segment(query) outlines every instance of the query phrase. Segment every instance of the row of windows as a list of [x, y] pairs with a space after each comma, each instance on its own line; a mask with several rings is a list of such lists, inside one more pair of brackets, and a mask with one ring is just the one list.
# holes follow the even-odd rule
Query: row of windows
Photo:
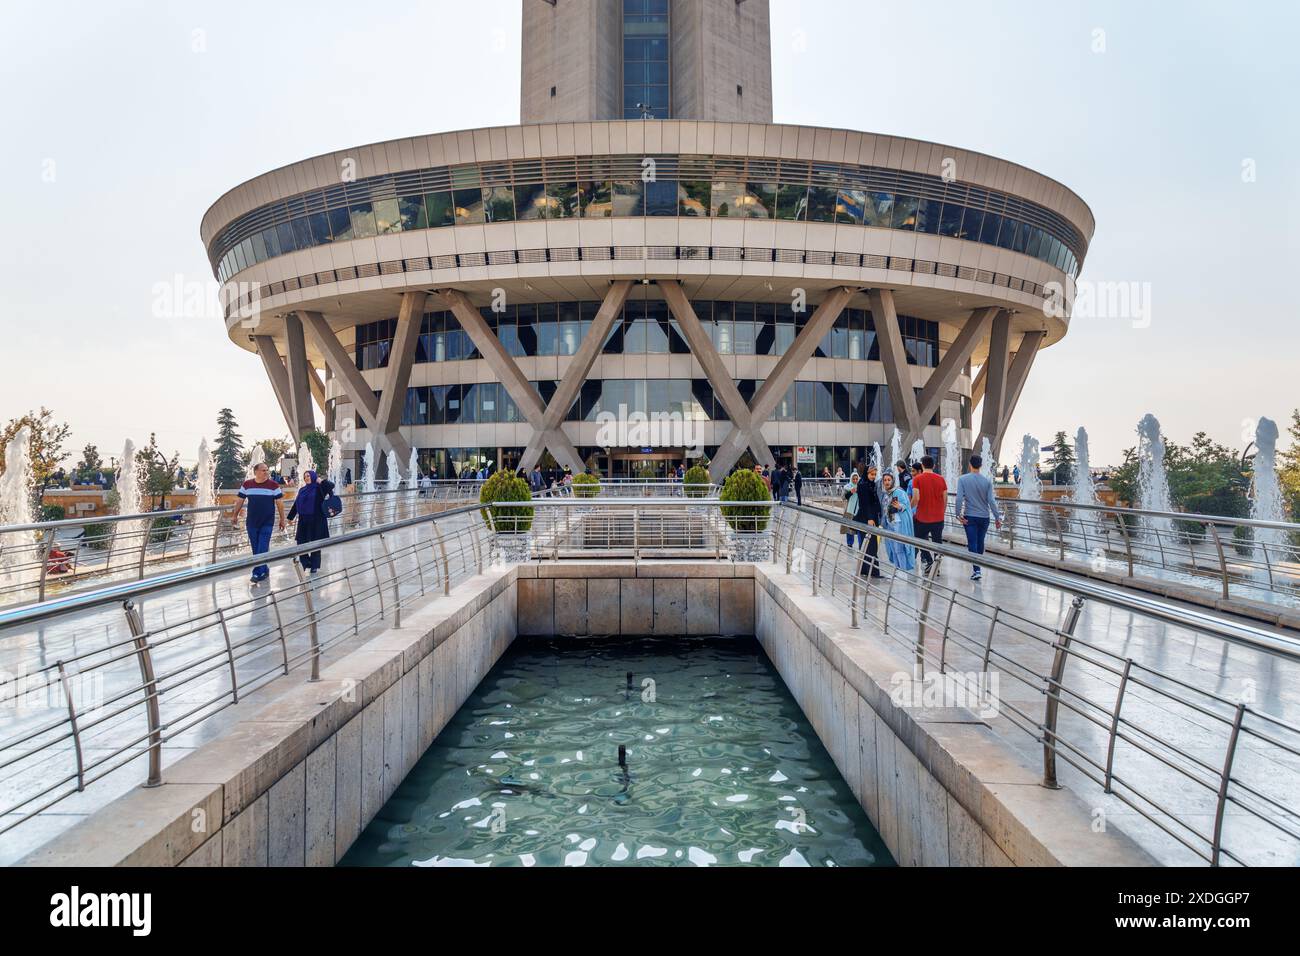
[[[795, 311], [787, 304], [699, 300], [691, 304], [719, 354], [780, 356], [790, 347], [812, 313]], [[600, 303], [592, 301], [507, 306], [501, 313], [486, 307], [479, 310], [510, 355], [517, 357], [574, 355], [589, 332]], [[686, 338], [663, 301], [631, 301], [625, 304], [621, 321], [615, 323], [602, 347], [602, 354], [690, 354]], [[846, 308], [814, 352], [815, 357], [879, 361], [879, 348], [870, 311]], [[416, 349], [416, 363], [467, 360], [480, 355], [452, 312], [425, 313]], [[908, 363], [933, 368], [939, 363], [938, 323], [907, 316], [897, 317]], [[362, 370], [386, 367], [396, 326], [395, 318], [356, 326], [356, 366]]]
[[624, 0], [622, 26], [624, 83], [622, 104], [624, 119], [670, 119], [671, 112], [669, 76], [671, 59], [668, 0]]
[[[670, 414], [682, 421], [729, 421], [725, 408], [706, 379], [607, 379], [586, 381], [564, 420], [574, 422], [596, 422], [604, 412], [624, 418], [627, 414]], [[402, 425], [498, 424], [524, 423], [525, 419], [503, 385], [493, 382], [412, 387], [407, 390]], [[845, 423], [888, 423], [894, 421], [891, 399], [886, 385], [800, 381], [791, 385], [774, 410], [770, 420]], [[744, 379], [735, 381], [740, 395], [748, 405], [763, 380]], [[545, 404], [551, 402], [559, 383], [550, 380], [531, 383]], [[937, 413], [931, 424], [939, 424]], [[962, 398], [964, 409], [970, 400]]]
[[1041, 228], [996, 213], [904, 195], [813, 186], [779, 186], [774, 183], [642, 181], [634, 180], [479, 187], [366, 202], [311, 214], [252, 235], [226, 254], [217, 269], [220, 282], [249, 266], [295, 250], [327, 243], [441, 226], [550, 218], [635, 216], [732, 217], [854, 224], [912, 231], [970, 240], [1026, 254], [1075, 275], [1079, 263], [1066, 245]]

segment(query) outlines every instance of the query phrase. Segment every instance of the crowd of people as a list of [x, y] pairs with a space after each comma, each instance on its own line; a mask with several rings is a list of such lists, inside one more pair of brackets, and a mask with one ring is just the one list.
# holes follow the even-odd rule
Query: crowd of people
[[[882, 475], [876, 464], [861, 462], [844, 481], [844, 517], [859, 525], [883, 528], [901, 537], [942, 544], [949, 490], [945, 479], [935, 471], [934, 457], [927, 455], [912, 463], [901, 462]], [[989, 523], [1001, 528], [1001, 515], [991, 480], [981, 473], [982, 456], [972, 455], [967, 473], [958, 478], [953, 511], [966, 536], [968, 552], [983, 555]], [[885, 556], [891, 565], [906, 572], [916, 570], [918, 558], [924, 573], [930, 573], [936, 556], [922, 545], [891, 537], [886, 539]], [[860, 574], [870, 577], [881, 577], [880, 536], [845, 524], [840, 529], [851, 549], [863, 551]], [[971, 581], [982, 579], [982, 568], [973, 563]]]

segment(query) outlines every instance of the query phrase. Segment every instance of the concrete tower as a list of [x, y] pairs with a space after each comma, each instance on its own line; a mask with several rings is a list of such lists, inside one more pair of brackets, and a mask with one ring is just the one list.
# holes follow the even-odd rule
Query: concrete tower
[[523, 0], [521, 119], [523, 123], [572, 122], [646, 118], [765, 123], [772, 122], [770, 32], [768, 0]]

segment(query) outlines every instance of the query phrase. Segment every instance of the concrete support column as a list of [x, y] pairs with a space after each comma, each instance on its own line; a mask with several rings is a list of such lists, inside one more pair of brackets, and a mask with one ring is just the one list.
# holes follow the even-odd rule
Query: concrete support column
[[948, 348], [938, 366], [931, 375], [918, 398], [919, 427], [904, 434], [902, 447], [906, 449], [917, 439], [923, 437], [923, 430], [939, 409], [941, 402], [963, 370], [976, 345], [983, 340], [986, 331], [998, 310], [991, 307], [973, 311], [952, 345]]
[[974, 451], [979, 454], [983, 439], [987, 438], [992, 449], [998, 442], [1006, 391], [1009, 356], [1011, 314], [1003, 309], [993, 320], [988, 355], [980, 374], [984, 379], [984, 395], [980, 429], [974, 444]]
[[289, 376], [272, 337], [265, 335], [253, 335], [251, 339], [261, 360], [290, 433], [295, 431], [297, 421], [290, 397]]
[[409, 291], [403, 294], [379, 402], [377, 420], [371, 428], [385, 434], [397, 432], [400, 427], [409, 382], [421, 328], [424, 305], [428, 294], [421, 291]]
[[924, 423], [920, 416], [893, 298], [891, 289], [871, 290], [869, 295], [876, 338], [890, 396], [896, 425], [902, 434], [920, 434]]
[[592, 327], [573, 357], [543, 415], [542, 429], [535, 429], [522, 456], [519, 467], [530, 471], [540, 458], [544, 448], [560, 443], [563, 433], [557, 435], [592, 366], [599, 355], [614, 323], [621, 318], [622, 310], [632, 285], [632, 280], [617, 280], [611, 284], [592, 323]]
[[442, 289], [434, 293], [456, 317], [462, 328], [466, 332], [534, 430], [545, 435], [547, 446], [561, 466], [568, 467], [576, 474], [583, 471], [584, 464], [576, 448], [560, 428], [553, 429], [548, 433], [545, 427], [545, 407], [540, 396], [465, 294], [456, 289]]
[[307, 358], [302, 322], [294, 312], [283, 317], [286, 339], [289, 397], [293, 420], [291, 435], [295, 442], [301, 441], [303, 434], [315, 428], [314, 412], [311, 403], [311, 392], [310, 388], [311, 368]]
[[1014, 357], [1009, 366], [1006, 385], [1006, 394], [999, 423], [996, 440], [991, 442], [994, 459], [999, 457], [1001, 445], [1024, 386], [1045, 335], [1045, 331], [1032, 331], [1024, 334]]

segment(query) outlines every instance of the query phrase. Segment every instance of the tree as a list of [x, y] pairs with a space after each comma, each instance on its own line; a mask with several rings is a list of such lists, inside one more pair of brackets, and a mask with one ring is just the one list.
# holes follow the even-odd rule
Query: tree
[[[279, 463], [286, 455], [296, 452], [296, 448], [288, 438], [268, 438], [256, 443], [261, 445], [264, 453], [264, 460], [272, 467]], [[248, 453], [244, 454], [245, 466], [249, 463], [250, 457]]]
[[142, 492], [150, 497], [151, 507], [156, 507], [175, 487], [179, 462], [179, 453], [175, 453], [170, 460], [158, 448], [155, 435], [151, 432], [149, 444], [135, 452], [136, 465], [143, 478], [141, 486]]
[[310, 451], [318, 472], [324, 470], [327, 466], [331, 444], [329, 436], [319, 429], [312, 429], [305, 432], [302, 437], [303, 442], [307, 445]]
[[53, 421], [53, 411], [42, 407], [39, 413], [29, 412], [20, 418], [11, 419], [0, 434], [0, 474], [4, 474], [4, 459], [8, 444], [22, 428], [26, 427], [30, 434], [29, 447], [32, 466], [34, 488], [38, 494], [44, 490], [53, 474], [68, 455], [63, 446], [70, 432], [68, 424]]
[[1073, 483], [1076, 464], [1076, 460], [1073, 447], [1069, 443], [1066, 433], [1058, 430], [1053, 440], [1053, 450], [1049, 465], [1052, 475], [1053, 483], [1067, 485]]
[[1290, 441], [1289, 449], [1277, 453], [1277, 465], [1284, 498], [1289, 510], [1292, 521], [1300, 520], [1300, 408], [1293, 410], [1291, 423], [1287, 430]]
[[104, 463], [95, 444], [87, 444], [83, 449], [81, 459], [75, 467], [74, 476], [79, 483], [92, 483], [98, 474], [104, 470]]
[[231, 409], [223, 407], [218, 416], [218, 435], [214, 453], [215, 471], [215, 481], [217, 488], [233, 488], [242, 483], [245, 470], [242, 461], [243, 449], [241, 437], [237, 430], [238, 426]]
[[[1203, 432], [1197, 432], [1189, 447], [1166, 441], [1165, 464], [1171, 505], [1194, 512], [1229, 516], [1244, 515], [1248, 510], [1247, 493], [1250, 479], [1241, 472], [1240, 455], [1234, 450], [1213, 441]], [[1113, 470], [1109, 484], [1122, 501], [1138, 506], [1140, 463], [1134, 447], [1124, 451], [1124, 464]]]

